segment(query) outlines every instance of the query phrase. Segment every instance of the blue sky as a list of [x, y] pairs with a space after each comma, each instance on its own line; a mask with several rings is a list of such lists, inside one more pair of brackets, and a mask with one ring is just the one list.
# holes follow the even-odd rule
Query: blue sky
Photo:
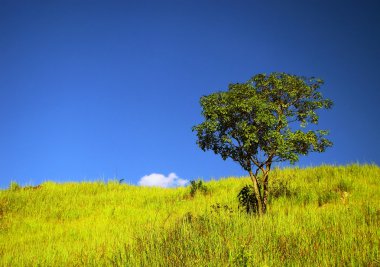
[[154, 173], [153, 178], [169, 183], [175, 181], [180, 185], [183, 181], [198, 178], [208, 179], [245, 174], [238, 164], [224, 160], [210, 152], [204, 152], [197, 148], [195, 134], [190, 130], [193, 125], [201, 122], [199, 99], [202, 95], [226, 89], [229, 83], [245, 81], [257, 73], [277, 71], [307, 76], [315, 76], [326, 80], [321, 92], [335, 102], [334, 109], [321, 113], [319, 128], [330, 130], [334, 146], [322, 154], [314, 154], [301, 158], [298, 166], [314, 166], [322, 164], [380, 163], [379, 112], [380, 87], [378, 81], [380, 70], [380, 5], [378, 1], [124, 1], [23, 1], [1, 0], [0, 8], [0, 187], [7, 187], [11, 180], [23, 184], [38, 184], [49, 179], [57, 182], [123, 178], [129, 183], [138, 184], [141, 178]]

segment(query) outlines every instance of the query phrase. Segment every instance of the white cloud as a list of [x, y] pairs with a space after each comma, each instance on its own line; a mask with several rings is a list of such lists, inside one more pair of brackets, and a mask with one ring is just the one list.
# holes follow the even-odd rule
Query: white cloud
[[167, 176], [166, 176], [162, 174], [152, 173], [153, 174], [143, 176], [138, 183], [139, 185], [144, 186], [150, 186], [165, 187], [169, 187], [182, 186], [186, 185], [189, 181], [184, 179], [179, 178], [175, 173], [171, 173]]

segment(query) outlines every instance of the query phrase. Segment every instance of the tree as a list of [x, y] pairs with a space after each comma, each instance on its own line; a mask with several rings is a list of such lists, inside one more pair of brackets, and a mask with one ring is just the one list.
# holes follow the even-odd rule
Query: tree
[[269, 174], [273, 163], [287, 161], [293, 164], [298, 161], [300, 155], [306, 155], [310, 152], [324, 152], [326, 148], [332, 146], [332, 142], [325, 138], [328, 132], [324, 130], [308, 130], [304, 129], [310, 124], [317, 124], [319, 117], [316, 111], [323, 108], [328, 109], [332, 107], [332, 101], [323, 97], [319, 90], [323, 84], [322, 80], [314, 77], [308, 78], [282, 73], [272, 73], [268, 75], [264, 74], [257, 74], [245, 83], [230, 84], [227, 91], [217, 92], [200, 98], [204, 121], [191, 129], [197, 133], [197, 143], [203, 151], [210, 150], [219, 155], [225, 160], [229, 158], [239, 163], [244, 170], [248, 171], [250, 177], [253, 184], [253, 190], [258, 204], [258, 212], [261, 216], [266, 212], [269, 190], [268, 186]]

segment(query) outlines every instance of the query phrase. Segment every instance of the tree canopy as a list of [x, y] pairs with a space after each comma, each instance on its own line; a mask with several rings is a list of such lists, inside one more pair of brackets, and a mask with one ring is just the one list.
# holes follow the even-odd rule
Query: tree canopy
[[[268, 176], [272, 163], [277, 162], [288, 161], [293, 164], [298, 161], [300, 155], [306, 155], [310, 152], [323, 152], [333, 144], [325, 136], [329, 133], [325, 130], [305, 130], [309, 124], [317, 124], [319, 119], [317, 110], [332, 108], [332, 101], [323, 97], [319, 90], [323, 84], [323, 80], [313, 77], [309, 78], [283, 73], [272, 73], [268, 75], [264, 74], [256, 75], [246, 82], [230, 84], [227, 91], [216, 92], [206, 96], [201, 97], [200, 101], [204, 122], [192, 127], [197, 135], [197, 143], [202, 150], [211, 150], [220, 155], [224, 160], [230, 158], [240, 164], [245, 170], [249, 172], [260, 199], [264, 213], [266, 207]], [[257, 179], [260, 170], [264, 177], [261, 184]], [[265, 192], [260, 192], [263, 185]]]

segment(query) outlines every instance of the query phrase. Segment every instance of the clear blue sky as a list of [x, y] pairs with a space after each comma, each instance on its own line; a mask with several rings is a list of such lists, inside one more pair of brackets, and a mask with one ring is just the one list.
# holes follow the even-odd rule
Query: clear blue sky
[[380, 65], [380, 1], [184, 1], [69, 1], [28, 1], [0, 0], [0, 187], [7, 187], [12, 179], [21, 184], [37, 184], [47, 180], [60, 182], [105, 179], [117, 177], [135, 185], [144, 176], [153, 173], [168, 175], [173, 172], [179, 177], [188, 180], [200, 177], [206, 179], [245, 174], [238, 164], [224, 160], [210, 152], [204, 152], [197, 148], [195, 134], [190, 130], [193, 125], [201, 122], [199, 98], [214, 91], [225, 90], [230, 82], [244, 82], [257, 73], [277, 71], [308, 76], [316, 76], [326, 80], [321, 92], [335, 101], [333, 110], [321, 113], [320, 128], [329, 129], [334, 146], [323, 154], [312, 154], [301, 159], [299, 166], [327, 164], [370, 163], [380, 164], [379, 85]]

